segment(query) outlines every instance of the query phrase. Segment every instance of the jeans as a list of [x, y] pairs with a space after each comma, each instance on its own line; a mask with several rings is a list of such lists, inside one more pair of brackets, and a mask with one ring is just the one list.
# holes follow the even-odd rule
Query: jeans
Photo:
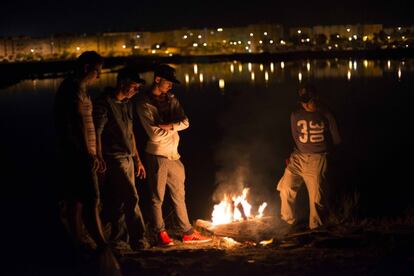
[[102, 189], [103, 198], [102, 201], [103, 204], [102, 215], [104, 223], [111, 223], [111, 233], [110, 240], [115, 241], [120, 239], [124, 225], [123, 215], [124, 216], [131, 244], [137, 244], [139, 240], [145, 236], [146, 229], [143, 217], [139, 205], [139, 197], [135, 185], [134, 162], [132, 157], [127, 157], [115, 158], [106, 156], [105, 158], [107, 166], [107, 169], [104, 183]]

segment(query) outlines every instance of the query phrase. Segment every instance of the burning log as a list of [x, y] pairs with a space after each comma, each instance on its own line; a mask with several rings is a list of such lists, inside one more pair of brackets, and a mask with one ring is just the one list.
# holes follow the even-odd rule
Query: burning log
[[197, 220], [196, 226], [202, 229], [210, 232], [217, 236], [228, 237], [242, 242], [249, 241], [258, 241], [263, 240], [263, 236], [268, 236], [273, 229], [273, 217], [263, 217], [263, 212], [268, 203], [264, 202], [259, 206], [256, 216], [252, 211], [252, 205], [247, 200], [249, 188], [244, 188], [241, 195], [224, 194], [223, 200], [218, 204], [215, 205], [212, 213], [212, 221]]
[[242, 204], [240, 202], [236, 207], [239, 211], [240, 212], [243, 219], [243, 220], [247, 220], [247, 216], [246, 215]]
[[255, 218], [259, 218], [263, 216], [263, 212], [267, 205], [267, 203], [265, 202], [261, 204], [258, 210], [258, 214], [254, 215], [252, 212], [252, 206], [247, 200], [248, 188], [245, 188], [240, 196], [233, 196], [225, 194], [223, 199], [220, 203], [215, 205], [212, 214], [212, 221], [214, 225], [229, 223], [236, 221], [245, 220], [255, 217]]
[[260, 218], [249, 218], [242, 221], [237, 221], [225, 224], [213, 225], [210, 221], [200, 220], [200, 219], [196, 221], [196, 226], [217, 236], [226, 237], [230, 237], [240, 242], [251, 241], [259, 242], [264, 239], [268, 239], [269, 237], [273, 235], [274, 229], [274, 217], [262, 217]]

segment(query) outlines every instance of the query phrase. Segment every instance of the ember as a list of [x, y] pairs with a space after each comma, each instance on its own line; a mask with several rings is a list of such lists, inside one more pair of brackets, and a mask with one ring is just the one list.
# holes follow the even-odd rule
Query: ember
[[242, 194], [243, 195], [236, 196], [224, 195], [224, 199], [218, 204], [214, 206], [214, 209], [212, 215], [212, 224], [215, 225], [231, 223], [231, 222], [238, 221], [246, 220], [250, 218], [259, 218], [263, 216], [263, 212], [267, 205], [266, 201], [262, 204], [261, 204], [258, 210], [258, 214], [254, 217], [251, 213], [252, 206], [248, 202], [246, 198], [249, 190], [248, 188], [244, 188]]

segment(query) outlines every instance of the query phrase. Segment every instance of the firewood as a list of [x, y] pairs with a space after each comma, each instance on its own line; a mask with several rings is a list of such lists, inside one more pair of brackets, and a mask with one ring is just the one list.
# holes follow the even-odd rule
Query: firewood
[[210, 221], [200, 220], [200, 219], [196, 221], [196, 226], [217, 236], [226, 237], [230, 237], [238, 241], [244, 242], [245, 241], [260, 241], [265, 238], [269, 238], [270, 233], [274, 230], [273, 217], [263, 217], [261, 218], [249, 218], [245, 220], [241, 221], [232, 222], [227, 224], [213, 225]]

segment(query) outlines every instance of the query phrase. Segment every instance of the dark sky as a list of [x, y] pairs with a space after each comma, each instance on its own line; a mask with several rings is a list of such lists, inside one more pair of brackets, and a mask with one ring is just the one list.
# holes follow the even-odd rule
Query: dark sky
[[149, 0], [145, 1], [119, 0], [110, 2], [91, 0], [59, 0], [55, 1], [17, 0], [13, 1], [3, 0], [0, 4], [0, 36], [20, 35], [44, 36], [54, 33], [71, 32], [76, 33], [89, 33], [105, 31], [161, 30], [182, 27], [225, 27], [263, 22], [278, 23], [289, 26], [328, 24], [381, 23], [388, 25], [414, 25], [414, 18], [408, 5], [409, 0], [403, 1], [398, 0], [390, 1], [370, 1], [352, 0], [342, 1], [334, 0], [330, 1], [322, 0], [293, 1], [241, 0], [206, 0], [181, 1]]

